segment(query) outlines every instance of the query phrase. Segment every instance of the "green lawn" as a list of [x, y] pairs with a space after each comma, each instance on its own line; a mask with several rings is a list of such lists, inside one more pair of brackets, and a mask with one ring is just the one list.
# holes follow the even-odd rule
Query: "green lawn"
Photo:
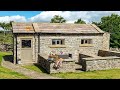
[[28, 77], [13, 71], [9, 69], [5, 68], [1, 66], [2, 57], [5, 55], [11, 55], [11, 53], [4, 52], [0, 52], [0, 79], [28, 79]]
[[59, 77], [67, 79], [120, 79], [120, 69], [110, 69], [112, 70], [108, 70], [94, 71], [85, 72], [75, 73], [65, 73], [51, 74], [53, 76]]
[[32, 70], [36, 71], [40, 73], [46, 73], [46, 72], [43, 68], [38, 65], [24, 65], [26, 66], [22, 66], [22, 67]]
[[[112, 70], [108, 70], [94, 71], [85, 72], [73, 73], [65, 73], [51, 74], [50, 75], [57, 77], [63, 78], [66, 79], [120, 79], [120, 69], [110, 69]], [[32, 65], [28, 65], [26, 66], [22, 66], [28, 69], [30, 69], [36, 71], [40, 73], [45, 73], [45, 70], [39, 67], [38, 69], [38, 66]]]

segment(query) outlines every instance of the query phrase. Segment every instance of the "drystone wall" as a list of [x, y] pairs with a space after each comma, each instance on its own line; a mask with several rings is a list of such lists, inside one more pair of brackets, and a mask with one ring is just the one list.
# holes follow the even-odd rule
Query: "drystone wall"
[[99, 50], [98, 52], [98, 56], [105, 57], [111, 56], [115, 56], [120, 57], [120, 52], [114, 51], [109, 51]]
[[100, 58], [83, 58], [83, 62], [82, 69], [85, 71], [90, 71], [99, 70], [103, 70], [114, 69], [119, 68], [120, 70], [120, 57], [104, 57]]
[[77, 66], [74, 61], [63, 61], [62, 65], [63, 66], [58, 69], [53, 68], [54, 64], [54, 62], [49, 61], [45, 58], [44, 57], [39, 55], [38, 58], [40, 66], [45, 69], [48, 73], [58, 73], [63, 72], [61, 73], [70, 72], [76, 72], [77, 67], [79, 66], [80, 68], [80, 65]]

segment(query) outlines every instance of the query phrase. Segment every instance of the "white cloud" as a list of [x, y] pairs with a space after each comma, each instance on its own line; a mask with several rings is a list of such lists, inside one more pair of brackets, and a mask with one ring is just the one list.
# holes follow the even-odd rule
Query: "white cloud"
[[51, 18], [53, 18], [54, 15], [59, 15], [65, 18], [68, 22], [72, 22], [78, 19], [79, 18], [81, 18], [87, 22], [89, 21], [87, 20], [91, 17], [90, 16], [86, 14], [89, 12], [77, 11], [46, 11], [42, 12], [39, 14], [28, 19], [33, 22], [50, 22]]
[[73, 22], [80, 18], [88, 23], [94, 21], [100, 21], [100, 18], [107, 15], [111, 15], [113, 13], [119, 14], [120, 16], [120, 11], [44, 11], [39, 14], [28, 19], [29, 21], [34, 22], [50, 22], [51, 18], [53, 18], [54, 15], [59, 15], [63, 17], [67, 20], [67, 23], [75, 23]]
[[50, 22], [51, 18], [53, 18], [54, 15], [59, 15], [63, 17], [67, 20], [67, 23], [73, 23], [78, 19], [80, 18], [86, 22], [89, 23], [93, 21], [98, 22], [96, 21], [100, 21], [101, 17], [111, 15], [112, 13], [119, 14], [120, 16], [120, 11], [45, 11], [41, 12], [41, 13], [30, 18], [26, 18], [25, 16], [16, 15], [12, 16], [4, 16], [0, 17], [0, 22], [7, 22], [11, 21], [20, 22], [30, 22], [28, 21], [33, 22]]
[[17, 15], [15, 16], [6, 16], [0, 17], [0, 22], [7, 22], [11, 21], [20, 22], [26, 22], [27, 21], [25, 17], [23, 16]]

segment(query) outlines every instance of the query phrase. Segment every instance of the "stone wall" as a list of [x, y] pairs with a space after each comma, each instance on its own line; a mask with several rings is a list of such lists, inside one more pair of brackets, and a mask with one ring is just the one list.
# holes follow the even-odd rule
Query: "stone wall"
[[82, 59], [82, 58], [86, 58], [93, 57], [88, 55], [83, 54], [79, 54], [79, 63], [81, 66], [83, 62]]
[[82, 68], [84, 71], [88, 71], [101, 70], [114, 69], [119, 68], [120, 70], [120, 57], [102, 57], [100, 58], [83, 58], [83, 63]]
[[40, 56], [39, 54], [38, 58], [40, 66], [44, 68], [48, 73], [58, 73], [63, 72], [61, 73], [70, 72], [76, 72], [76, 67], [77, 69], [75, 62], [73, 61], [63, 61], [62, 67], [61, 67], [58, 69], [57, 70], [53, 68], [54, 64], [54, 62], [51, 62], [47, 60], [44, 56]]
[[98, 56], [106, 57], [111, 56], [116, 56], [120, 57], [120, 52], [114, 51], [109, 51], [99, 50], [98, 52]]
[[16, 45], [17, 39], [15, 35], [14, 34], [13, 43], [13, 49], [14, 47], [13, 52], [14, 60], [14, 64], [18, 63], [16, 62], [17, 54], [16, 47], [17, 49]]
[[[28, 35], [24, 34], [17, 34], [17, 38], [14, 37], [14, 56], [15, 60], [14, 58], [15, 63], [17, 63], [16, 60], [16, 55], [17, 57], [17, 61], [22, 59], [20, 58], [22, 57], [21, 54], [21, 39], [32, 38], [32, 45], [33, 49], [32, 47], [33, 51], [32, 50], [33, 59], [32, 57], [33, 63], [36, 63], [38, 59], [37, 60], [36, 53], [38, 56], [38, 47], [35, 45], [39, 45], [36, 43], [38, 42], [37, 38], [38, 37], [33, 34], [26, 34]], [[22, 61], [22, 64], [24, 64], [24, 61]], [[15, 49], [17, 48], [17, 53]], [[17, 46], [16, 48], [16, 44], [17, 42]], [[30, 63], [31, 63], [31, 62], [30, 61]]]
[[[60, 50], [61, 52], [62, 50], [63, 54], [72, 54], [74, 60], [78, 61], [79, 59], [79, 53], [84, 53], [97, 55], [98, 54], [98, 50], [102, 49], [103, 43], [103, 38], [102, 34], [94, 34], [92, 35], [88, 34], [85, 35], [79, 34], [74, 35], [70, 34], [72, 35], [66, 34], [51, 34], [53, 35], [49, 34], [41, 34], [40, 37], [40, 53], [42, 53], [48, 55], [51, 53], [49, 52], [55, 52], [56, 54], [60, 54]], [[49, 47], [52, 45], [52, 39], [65, 39], [65, 47], [53, 48]], [[82, 39], [91, 39], [93, 40], [92, 44], [93, 42], [93, 46], [80, 46], [81, 40]]]
[[52, 64], [43, 57], [39, 55], [38, 56], [38, 62], [42, 68], [44, 68], [49, 74], [50, 72], [50, 64]]
[[[101, 50], [103, 50], [103, 44], [106, 44], [105, 47], [109, 48], [108, 43], [109, 41], [104, 42], [105, 40], [109, 40], [109, 38], [107, 37], [105, 39], [105, 36], [110, 36], [105, 34], [103, 38], [103, 34], [40, 34], [39, 36], [34, 34], [17, 34], [17, 52], [15, 52], [16, 46], [15, 48], [15, 44], [16, 42], [14, 37], [14, 59], [17, 55], [17, 60], [20, 60], [21, 58], [21, 48], [20, 50], [21, 45], [20, 40], [21, 42], [21, 38], [27, 38], [32, 37], [33, 39], [33, 60], [36, 64], [38, 61], [38, 53], [49, 55], [51, 51], [52, 52], [54, 52], [59, 55], [62, 50], [63, 54], [72, 54], [72, 59], [74, 59], [76, 63], [77, 62], [79, 61], [79, 53], [85, 53], [94, 55], [98, 55], [98, 51]], [[52, 44], [52, 39], [65, 39], [65, 44], [64, 46], [66, 47], [57, 47], [59, 48], [54, 47], [50, 47]], [[81, 40], [82, 39], [92, 39], [92, 46], [80, 46]]]
[[120, 52], [120, 48], [110, 48], [110, 51], [116, 51]]
[[102, 50], [109, 50], [110, 40], [110, 34], [106, 32], [103, 34], [103, 45]]

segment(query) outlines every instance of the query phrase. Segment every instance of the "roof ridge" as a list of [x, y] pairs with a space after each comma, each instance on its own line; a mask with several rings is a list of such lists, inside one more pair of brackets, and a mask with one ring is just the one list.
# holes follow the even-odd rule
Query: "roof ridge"
[[35, 31], [40, 29], [39, 28], [38, 23], [32, 23], [33, 29], [34, 27], [34, 32], [37, 32]]

